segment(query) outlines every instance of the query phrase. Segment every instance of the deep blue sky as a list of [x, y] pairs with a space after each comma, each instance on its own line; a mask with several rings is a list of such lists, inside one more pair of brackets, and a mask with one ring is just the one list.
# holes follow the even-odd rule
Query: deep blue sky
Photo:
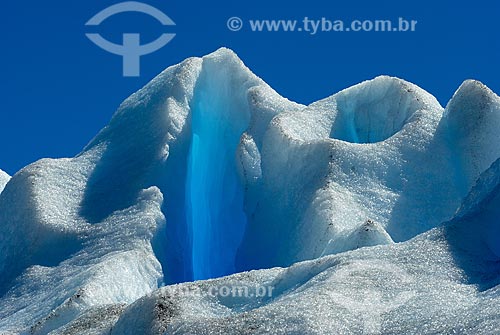
[[[121, 101], [145, 84], [163, 69], [190, 56], [201, 56], [224, 46], [232, 48], [253, 71], [284, 96], [301, 103], [309, 103], [356, 83], [383, 74], [394, 75], [415, 83], [435, 95], [444, 105], [462, 81], [469, 78], [479, 79], [495, 91], [500, 93], [500, 49], [498, 16], [500, 7], [495, 1], [369, 1], [260, 1], [222, 1], [150, 0], [142, 1], [160, 9], [176, 22], [177, 26], [169, 30], [178, 35], [160, 51], [141, 58], [142, 74], [140, 78], [122, 78], [121, 58], [107, 53], [91, 43], [85, 36], [86, 32], [97, 30], [107, 39], [119, 42], [123, 32], [140, 32], [144, 41], [155, 40], [164, 29], [159, 23], [143, 14], [123, 14], [108, 19], [99, 29], [84, 27], [85, 22], [102, 9], [120, 1], [75, 0], [3, 1], [0, 12], [1, 46], [0, 168], [12, 174], [29, 163], [43, 157], [72, 157], [106, 124]], [[418, 20], [417, 31], [413, 33], [323, 33], [312, 36], [305, 33], [258, 33], [249, 31], [247, 26], [237, 33], [226, 29], [226, 19], [236, 15], [244, 19], [294, 19], [327, 17], [333, 19], [395, 19], [401, 17]]]

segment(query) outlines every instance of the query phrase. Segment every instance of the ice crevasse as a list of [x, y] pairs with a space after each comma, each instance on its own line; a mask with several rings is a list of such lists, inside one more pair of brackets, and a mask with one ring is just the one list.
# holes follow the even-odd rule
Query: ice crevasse
[[[108, 125], [74, 158], [39, 160], [10, 177], [0, 170], [0, 334], [245, 334], [397, 334], [444, 333], [495, 334], [500, 332], [500, 212], [500, 98], [483, 84], [471, 80], [463, 83], [444, 109], [427, 91], [401, 79], [383, 76], [361, 83], [307, 106], [288, 101], [252, 73], [232, 51], [224, 48], [202, 58], [191, 58], [171, 67], [122, 103]], [[273, 296], [257, 297], [185, 296], [172, 289], [205, 289], [215, 286], [273, 287]]]

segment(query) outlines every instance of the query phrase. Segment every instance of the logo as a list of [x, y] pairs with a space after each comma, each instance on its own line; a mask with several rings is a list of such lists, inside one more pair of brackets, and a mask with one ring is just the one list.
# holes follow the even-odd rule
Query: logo
[[[101, 48], [113, 54], [119, 55], [123, 57], [123, 76], [128, 77], [136, 77], [140, 76], [140, 57], [144, 55], [150, 54], [162, 48], [174, 38], [176, 34], [168, 33], [164, 33], [156, 40], [147, 44], [140, 45], [140, 34], [132, 33], [124, 33], [122, 45], [113, 43], [103, 38], [100, 34], [92, 33], [87, 33], [86, 36], [94, 43]], [[156, 19], [164, 26], [174, 26], [175, 24], [168, 16], [156, 8], [144, 3], [130, 1], [116, 4], [109, 7], [103, 10], [90, 19], [85, 25], [88, 26], [98, 26], [106, 19], [117, 14], [128, 12], [137, 12], [146, 14]]]
[[[380, 334], [382, 331], [383, 315], [402, 306], [417, 295], [411, 288], [414, 280], [407, 272], [393, 264], [384, 261], [372, 260], [357, 260], [342, 268], [336, 271], [330, 278], [335, 284], [336, 288], [344, 288], [348, 294], [342, 294], [335, 291], [327, 292], [332, 301], [342, 307], [359, 317], [363, 327], [363, 334]], [[387, 290], [380, 290], [383, 286]]]
[[232, 17], [227, 20], [227, 26], [229, 30], [233, 31], [237, 31], [241, 30], [243, 26], [243, 22], [241, 18], [237, 17]]

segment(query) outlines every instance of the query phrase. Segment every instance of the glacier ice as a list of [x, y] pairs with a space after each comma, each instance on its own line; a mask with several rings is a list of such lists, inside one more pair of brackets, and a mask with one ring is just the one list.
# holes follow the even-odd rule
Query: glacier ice
[[500, 296], [500, 239], [498, 219], [500, 204], [500, 158], [481, 176], [454, 219], [406, 242], [365, 248], [295, 264], [288, 268], [278, 268], [241, 273], [207, 282], [183, 283], [178, 286], [247, 287], [263, 286], [275, 288], [275, 293], [271, 299], [248, 298], [247, 301], [208, 295], [194, 296], [176, 295], [175, 292], [190, 291], [166, 286], [130, 305], [118, 320], [111, 334], [155, 334], [240, 334], [245, 333], [268, 334], [498, 334], [500, 319], [498, 308]]
[[1, 170], [0, 171], [0, 193], [1, 193], [10, 179], [10, 176], [5, 172]]
[[[233, 52], [224, 48], [202, 58], [191, 58], [168, 69], [122, 103], [108, 125], [73, 159], [41, 159], [11, 177], [0, 172], [0, 208], [0, 333], [10, 334], [356, 334], [431, 334], [440, 333], [495, 334], [500, 332], [500, 222], [500, 98], [478, 81], [465, 81], [444, 109], [431, 94], [404, 80], [383, 76], [355, 85], [307, 107], [284, 99], [245, 66]], [[185, 292], [205, 292], [222, 287], [247, 287], [255, 294], [236, 297]], [[271, 295], [257, 296], [255, 289], [272, 288]]]
[[[261, 153], [262, 178], [251, 186], [252, 217], [237, 259], [240, 270], [276, 266], [288, 266], [295, 262], [349, 249], [353, 232], [369, 219], [381, 225], [396, 242], [405, 241], [451, 218], [477, 178], [500, 154], [500, 132], [494, 131], [500, 124], [499, 97], [477, 82], [464, 82], [444, 111], [433, 96], [414, 85], [396, 78], [380, 77], [373, 80], [354, 86], [299, 111], [285, 111], [274, 118], [264, 138]], [[470, 129], [457, 125], [457, 118]], [[480, 106], [470, 112], [471, 104]], [[275, 246], [277, 240], [283, 241]]]

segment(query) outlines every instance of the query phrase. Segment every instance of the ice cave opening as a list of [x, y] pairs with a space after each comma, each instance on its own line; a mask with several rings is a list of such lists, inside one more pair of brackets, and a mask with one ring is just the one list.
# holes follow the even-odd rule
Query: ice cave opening
[[[167, 223], [167, 241], [171, 242], [166, 247], [167, 266], [165, 280], [172, 283], [221, 277], [235, 272], [235, 258], [246, 228], [247, 218], [244, 209], [244, 184], [239, 175], [236, 164], [236, 152], [241, 136], [248, 126], [250, 117], [241, 99], [247, 100], [245, 93], [234, 92], [235, 85], [229, 80], [222, 80], [209, 75], [209, 71], [203, 71], [199, 79], [191, 105], [190, 130], [180, 155], [185, 157], [183, 166], [174, 167], [178, 172], [170, 183], [166, 194], [175, 194], [176, 199], [171, 199], [164, 210]], [[173, 254], [177, 254], [176, 259], [171, 258]], [[172, 156], [172, 161], [178, 160]]]
[[188, 231], [191, 238], [193, 279], [197, 280], [217, 277], [233, 273], [235, 254], [246, 225], [246, 216], [243, 210], [243, 188], [236, 171], [235, 157], [236, 149], [243, 129], [229, 120], [230, 111], [224, 111], [223, 104], [206, 102], [205, 98], [200, 100], [193, 110], [192, 121], [192, 140], [188, 158], [188, 172], [186, 182], [186, 214]]

